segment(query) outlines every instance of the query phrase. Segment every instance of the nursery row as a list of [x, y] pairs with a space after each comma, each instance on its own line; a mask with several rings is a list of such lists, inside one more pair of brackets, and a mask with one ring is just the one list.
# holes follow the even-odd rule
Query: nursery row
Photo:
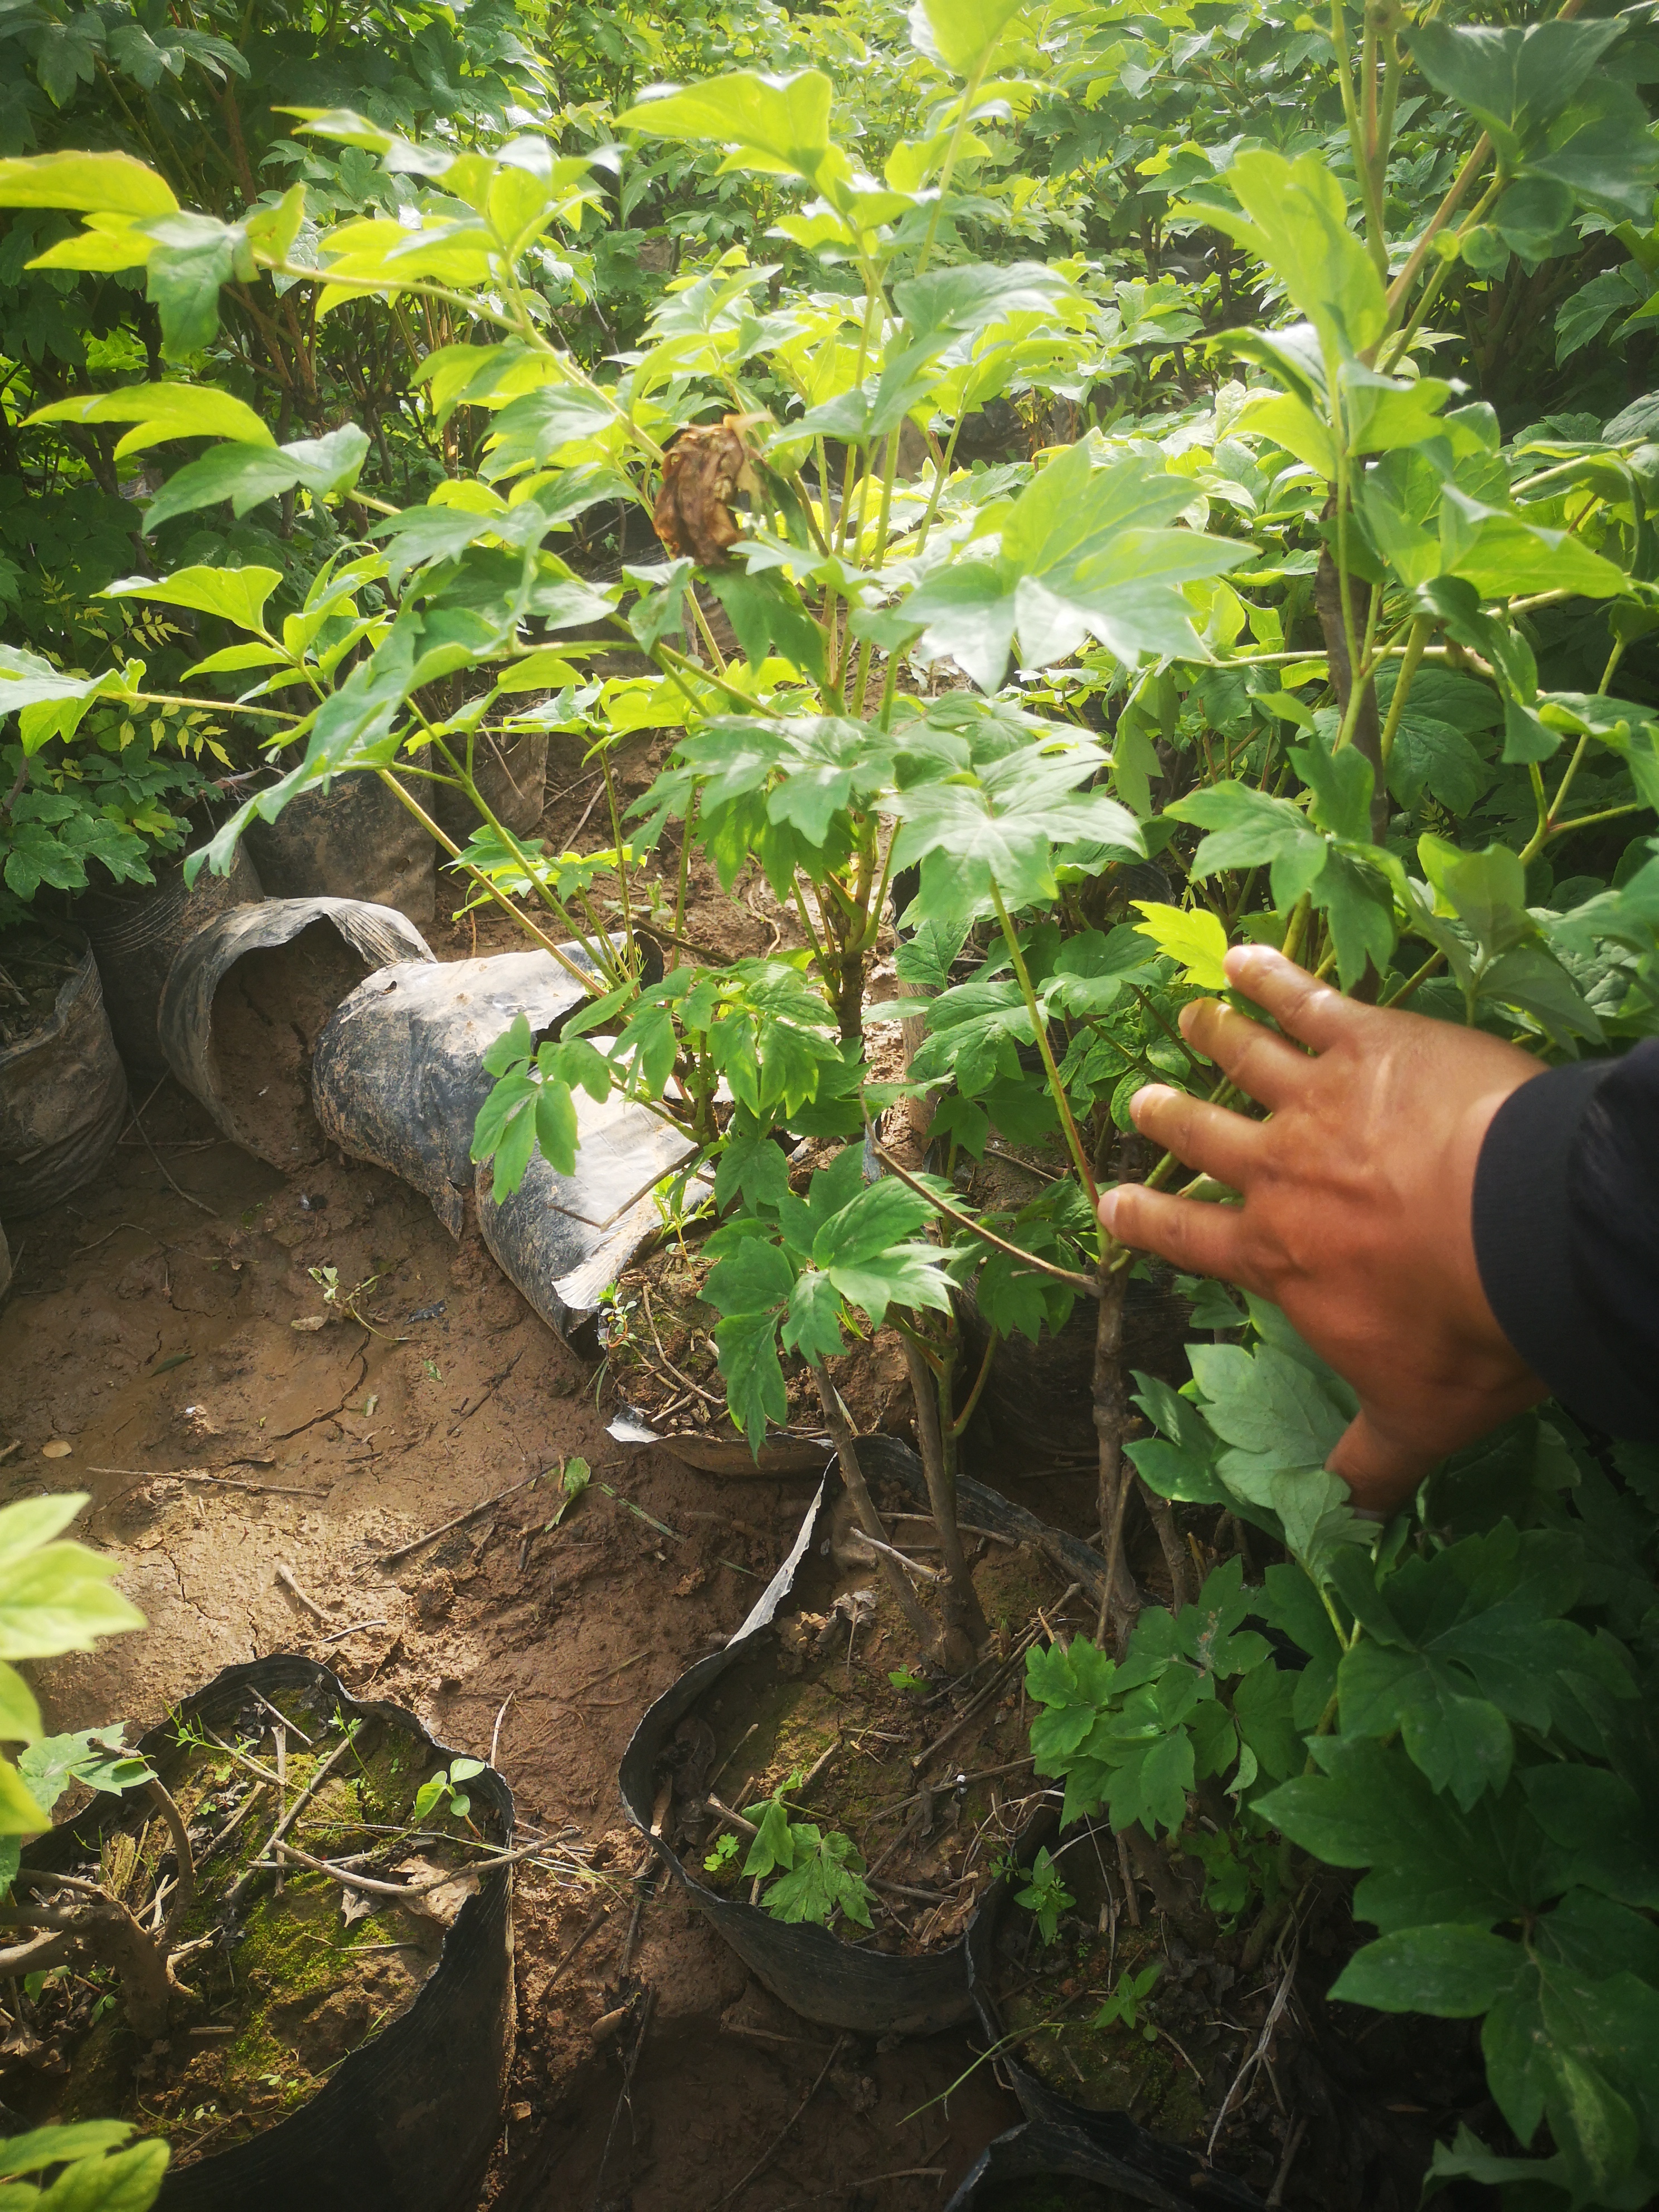
[[[644, 1713], [620, 1777], [628, 1812], [763, 1984], [812, 2021], [896, 2034], [977, 2017], [1029, 2118], [961, 2200], [1013, 2204], [1033, 2171], [1161, 2204], [1413, 2201], [1418, 2187], [1614, 2212], [1659, 2188], [1659, 1974], [1648, 1731], [1659, 1460], [1546, 1407], [1445, 1463], [1381, 1532], [1325, 1465], [1358, 1401], [1271, 1304], [1137, 1261], [1098, 1226], [1099, 1193], [1121, 1180], [1229, 1199], [1134, 1134], [1129, 1102], [1148, 1083], [1237, 1103], [1180, 1024], [1237, 944], [1272, 944], [1354, 998], [1487, 1030], [1553, 1061], [1620, 1050], [1659, 1027], [1659, 398], [1644, 394], [1659, 155], [1644, 98], [1659, 48], [1636, 12], [1489, 23], [1390, 7], [1312, 16], [923, 0], [915, 10], [421, 21], [389, 62], [367, 17], [239, 38], [106, 11], [31, 24], [19, 154], [0, 162], [17, 313], [11, 599], [0, 1066], [0, 1217], [10, 1225], [97, 1170], [138, 1087], [170, 1073], [246, 1151], [289, 1172], [336, 1146], [403, 1177], [459, 1236], [471, 1213], [508, 1279], [602, 1373], [619, 1442], [660, 1441], [711, 1477], [826, 1471], [793, 1550], [739, 1633]], [[1410, 2023], [1372, 2063], [1424, 2130], [1357, 2150], [1349, 2092], [1380, 2015]], [[1301, 2128], [1268, 2114], [1274, 2032], [1293, 2002], [1325, 2069]], [[1097, 1490], [1080, 1534], [1006, 1503], [1011, 1480], [1086, 1463]], [[541, 836], [550, 755], [592, 782], [568, 842]], [[437, 902], [525, 949], [434, 960]], [[1182, 2048], [1248, 1975], [1258, 2041]], [[901, 1744], [914, 1790], [878, 1803], [851, 1741]], [[56, 571], [39, 549], [76, 503], [108, 535]], [[302, 1720], [238, 1707], [242, 1766]], [[460, 1911], [455, 1939], [506, 1906], [506, 1869]], [[431, 2016], [442, 1966], [393, 2028]], [[368, 1329], [363, 1285], [325, 1291]]]

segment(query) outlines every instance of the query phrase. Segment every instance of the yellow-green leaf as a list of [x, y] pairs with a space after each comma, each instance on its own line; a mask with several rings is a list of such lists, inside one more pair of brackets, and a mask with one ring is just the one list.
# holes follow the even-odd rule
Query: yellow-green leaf
[[24, 1836], [39, 1834], [51, 1826], [50, 1816], [37, 1804], [13, 1763], [0, 1758], [0, 1836]]
[[15, 1668], [0, 1661], [0, 1741], [32, 1742], [42, 1734], [42, 1721], [35, 1695]]
[[829, 149], [829, 118], [832, 86], [827, 75], [807, 70], [783, 77], [741, 71], [647, 99], [620, 115], [617, 125], [656, 138], [733, 145], [738, 149], [728, 166], [812, 177]]
[[10, 1567], [56, 1537], [88, 1502], [89, 1492], [48, 1493], [15, 1502], [0, 1509], [0, 1577]]
[[1232, 425], [1236, 431], [1267, 435], [1294, 456], [1318, 470], [1327, 480], [1334, 480], [1337, 473], [1337, 448], [1331, 429], [1303, 399], [1289, 394], [1259, 392], [1249, 394]]
[[129, 155], [115, 152], [94, 153], [67, 151], [0, 161], [0, 205], [57, 208], [82, 211], [108, 211], [141, 216], [176, 213], [179, 203], [161, 177]]
[[88, 228], [40, 253], [27, 264], [31, 269], [64, 268], [106, 272], [146, 265], [156, 243], [130, 216], [98, 212], [88, 218]]
[[69, 1650], [92, 1650], [98, 1637], [144, 1626], [144, 1618], [129, 1601], [106, 1585], [119, 1563], [100, 1557], [76, 1542], [54, 1542], [0, 1571], [0, 1657], [12, 1660], [58, 1656]]
[[911, 36], [920, 50], [958, 76], [968, 78], [984, 62], [1005, 26], [1019, 10], [1023, 0], [918, 0], [908, 14]]
[[1183, 970], [1183, 980], [1203, 989], [1221, 990], [1229, 988], [1223, 961], [1228, 948], [1227, 934], [1218, 917], [1206, 908], [1185, 910], [1164, 903], [1137, 901], [1133, 903], [1145, 919], [1133, 927], [1153, 940], [1160, 951], [1176, 961]]
[[270, 447], [276, 443], [274, 434], [254, 410], [228, 392], [210, 387], [165, 383], [130, 387], [117, 392], [70, 398], [34, 411], [28, 422], [60, 422], [84, 423], [128, 422], [136, 426], [118, 442], [114, 453], [118, 458], [157, 442], [190, 437], [215, 436]]
[[137, 575], [111, 583], [100, 596], [143, 599], [220, 617], [246, 630], [259, 630], [265, 601], [282, 580], [278, 571], [252, 565], [240, 568], [220, 568], [194, 565], [159, 581]]

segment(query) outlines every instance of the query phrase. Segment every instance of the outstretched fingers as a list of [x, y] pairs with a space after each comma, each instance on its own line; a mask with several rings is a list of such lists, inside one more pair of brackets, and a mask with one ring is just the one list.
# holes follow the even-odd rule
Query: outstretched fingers
[[1274, 1111], [1287, 1104], [1306, 1084], [1312, 1063], [1306, 1054], [1260, 1022], [1215, 1000], [1200, 1000], [1189, 1005], [1182, 1013], [1181, 1030], [1191, 1046], [1216, 1063], [1239, 1089]]
[[1153, 1251], [1184, 1273], [1217, 1276], [1237, 1282], [1248, 1279], [1243, 1267], [1243, 1230], [1237, 1209], [1148, 1191], [1139, 1184], [1123, 1184], [1104, 1194], [1100, 1202], [1100, 1220], [1109, 1234], [1133, 1249]]
[[1274, 1018], [1286, 1034], [1316, 1051], [1324, 1051], [1375, 1017], [1373, 1010], [1350, 1000], [1269, 947], [1255, 945], [1232, 949], [1224, 964], [1231, 984]]
[[1389, 1434], [1363, 1409], [1340, 1437], [1326, 1465], [1348, 1484], [1355, 1509], [1389, 1519], [1405, 1504], [1437, 1462], [1437, 1455]]
[[1152, 1085], [1135, 1093], [1129, 1109], [1137, 1129], [1190, 1166], [1198, 1168], [1233, 1188], [1243, 1190], [1261, 1155], [1264, 1135], [1262, 1124], [1164, 1085]]

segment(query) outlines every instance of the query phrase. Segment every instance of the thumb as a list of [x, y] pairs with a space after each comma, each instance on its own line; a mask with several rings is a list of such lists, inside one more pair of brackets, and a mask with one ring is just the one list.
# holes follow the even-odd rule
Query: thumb
[[1370, 1413], [1363, 1409], [1342, 1435], [1325, 1465], [1348, 1484], [1355, 1509], [1388, 1520], [1407, 1502], [1424, 1479], [1437, 1463], [1438, 1455], [1411, 1445], [1379, 1426]]

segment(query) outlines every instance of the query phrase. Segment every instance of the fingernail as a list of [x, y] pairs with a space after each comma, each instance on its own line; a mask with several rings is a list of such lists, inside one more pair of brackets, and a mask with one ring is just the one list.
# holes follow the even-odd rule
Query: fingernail
[[1109, 1231], [1114, 1229], [1119, 1196], [1119, 1192], [1115, 1188], [1103, 1193], [1098, 1200], [1097, 1216], [1102, 1225]]

